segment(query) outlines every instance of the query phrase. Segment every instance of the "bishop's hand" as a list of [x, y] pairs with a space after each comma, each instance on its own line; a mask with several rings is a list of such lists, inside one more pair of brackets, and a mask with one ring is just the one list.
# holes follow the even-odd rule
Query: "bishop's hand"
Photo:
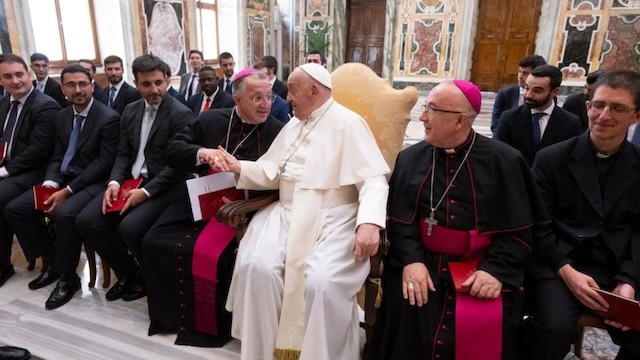
[[484, 299], [496, 299], [500, 295], [502, 288], [502, 282], [487, 272], [482, 270], [477, 270], [461, 285], [464, 287], [470, 287], [469, 295]]
[[428, 302], [428, 290], [435, 292], [435, 287], [431, 278], [429, 272], [424, 263], [416, 262], [404, 266], [402, 277], [402, 288], [403, 298], [408, 300], [411, 305], [417, 305], [420, 307]]

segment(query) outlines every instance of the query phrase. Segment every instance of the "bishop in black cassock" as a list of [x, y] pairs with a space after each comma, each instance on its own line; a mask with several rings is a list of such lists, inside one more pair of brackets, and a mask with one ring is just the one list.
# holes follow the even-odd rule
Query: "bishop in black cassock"
[[[517, 332], [522, 318], [520, 289], [523, 281], [523, 264], [531, 251], [533, 223], [547, 218], [544, 206], [532, 180], [528, 165], [520, 154], [510, 147], [475, 133], [470, 127], [480, 107], [480, 93], [472, 83], [457, 80], [441, 84], [432, 90], [426, 100], [425, 109], [420, 118], [425, 124], [426, 141], [414, 145], [399, 154], [390, 183], [387, 229], [390, 247], [384, 270], [382, 306], [376, 329], [373, 358], [390, 359], [462, 359], [456, 354], [456, 303], [459, 298], [449, 273], [449, 262], [476, 260], [476, 283], [481, 272], [487, 273], [501, 283], [497, 291], [502, 290], [502, 341], [498, 345], [498, 353], [502, 352], [502, 359], [517, 358]], [[443, 231], [468, 234], [489, 240], [488, 245], [479, 253], [447, 251], [449, 237], [440, 235]], [[422, 306], [412, 305], [413, 292], [419, 292], [421, 287], [404, 269], [416, 263], [425, 265], [433, 286], [423, 285], [422, 290], [430, 288]], [[471, 289], [472, 297], [493, 298], [485, 293], [474, 295], [475, 283]], [[430, 251], [426, 248], [425, 241], [430, 241]], [[476, 350], [478, 354], [484, 352], [481, 346]], [[442, 250], [434, 251], [433, 244]], [[450, 139], [459, 139], [455, 145]], [[432, 221], [428, 220], [434, 208]]]
[[[190, 206], [186, 199], [165, 210], [185, 214], [183, 220], [155, 226], [148, 232], [143, 241], [144, 264], [150, 319], [149, 335], [160, 333], [178, 333], [176, 344], [203, 346], [223, 346], [230, 338], [231, 314], [224, 309], [235, 260], [236, 241], [231, 241], [219, 257], [218, 263], [210, 266], [217, 266], [217, 277], [216, 306], [218, 334], [216, 336], [195, 330], [194, 280], [191, 272], [194, 248], [197, 239], [207, 222], [193, 223]], [[266, 151], [282, 127], [282, 123], [271, 116], [263, 123], [256, 125], [243, 122], [235, 109], [215, 109], [201, 113], [192, 124], [176, 135], [169, 145], [165, 154], [167, 163], [176, 168], [195, 172], [206, 176], [210, 167], [206, 164], [195, 166], [197, 150], [203, 147], [216, 149], [219, 144], [231, 152], [236, 148], [235, 155], [242, 160], [255, 160]]]

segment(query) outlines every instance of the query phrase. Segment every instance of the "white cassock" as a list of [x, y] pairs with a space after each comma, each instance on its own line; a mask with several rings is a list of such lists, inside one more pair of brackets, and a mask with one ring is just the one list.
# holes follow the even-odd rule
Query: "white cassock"
[[265, 155], [255, 162], [242, 161], [237, 186], [244, 189], [279, 189], [280, 200], [259, 211], [253, 218], [239, 246], [227, 307], [233, 314], [232, 336], [241, 340], [241, 359], [273, 359], [274, 349], [291, 349], [303, 359], [359, 359], [359, 325], [356, 297], [369, 271], [369, 259], [356, 262], [353, 250], [357, 225], [370, 223], [384, 228], [388, 187], [385, 175], [389, 170], [365, 122], [356, 114], [330, 99], [303, 122], [293, 118], [283, 129]]

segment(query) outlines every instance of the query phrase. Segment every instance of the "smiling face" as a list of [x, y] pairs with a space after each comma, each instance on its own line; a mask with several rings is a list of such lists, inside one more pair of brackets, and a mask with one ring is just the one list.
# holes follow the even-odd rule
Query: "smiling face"
[[140, 72], [136, 74], [135, 84], [141, 95], [150, 105], [157, 105], [161, 103], [166, 94], [168, 86], [168, 80], [165, 73], [159, 69], [147, 72]]
[[264, 123], [268, 117], [271, 110], [272, 101], [271, 100], [272, 94], [270, 82], [266, 78], [261, 79], [254, 75], [250, 75], [243, 78], [241, 88], [233, 94], [233, 98], [236, 105], [236, 109], [240, 117], [246, 122], [254, 124]]
[[194, 73], [198, 72], [200, 68], [201, 68], [203, 64], [203, 60], [199, 53], [196, 52], [192, 52], [189, 56], [189, 63]]
[[[640, 120], [640, 110], [635, 108], [633, 96], [630, 91], [623, 89], [616, 89], [603, 85], [598, 87], [592, 95], [591, 101], [587, 102], [588, 106], [588, 113], [590, 136], [594, 143], [606, 142], [617, 143], [621, 143], [626, 137], [629, 126], [634, 123]], [[611, 104], [616, 108], [627, 109], [624, 111], [612, 111]], [[604, 108], [596, 105], [607, 104]]]
[[79, 72], [69, 72], [64, 74], [61, 79], [63, 92], [71, 104], [73, 104], [77, 111], [82, 111], [89, 103], [92, 97], [93, 91], [93, 85], [89, 77], [85, 73]]
[[215, 72], [210, 70], [204, 70], [199, 72], [199, 83], [202, 90], [207, 96], [211, 96], [215, 92], [217, 88], [217, 78]]
[[424, 104], [426, 108], [420, 115], [419, 120], [423, 122], [425, 130], [425, 141], [437, 147], [446, 148], [453, 148], [463, 143], [467, 138], [471, 127], [469, 118], [466, 112], [470, 110], [470, 106], [463, 94], [454, 84], [448, 83], [443, 83], [433, 88], [428, 94]]
[[4, 62], [0, 64], [0, 83], [5, 89], [9, 93], [16, 99], [22, 98], [31, 91], [32, 87], [31, 75], [27, 68], [18, 62]]

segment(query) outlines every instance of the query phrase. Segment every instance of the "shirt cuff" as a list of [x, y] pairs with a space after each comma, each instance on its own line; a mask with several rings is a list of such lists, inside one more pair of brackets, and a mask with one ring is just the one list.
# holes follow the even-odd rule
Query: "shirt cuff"
[[45, 180], [42, 184], [42, 186], [47, 186], [52, 187], [59, 190], [60, 184], [55, 181], [51, 180]]
[[111, 186], [112, 185], [116, 185], [120, 186], [120, 183], [119, 182], [115, 180], [111, 180], [107, 185], [107, 187]]
[[3, 166], [3, 167], [0, 168], [0, 178], [6, 178], [10, 175], [6, 169], [7, 168]]
[[152, 197], [151, 196], [151, 195], [145, 188], [141, 188], [142, 192], [143, 191], [147, 197], [148, 198]]
[[66, 189], [71, 193], [69, 194], [74, 194], [74, 191], [69, 187], [71, 186], [66, 186]]

